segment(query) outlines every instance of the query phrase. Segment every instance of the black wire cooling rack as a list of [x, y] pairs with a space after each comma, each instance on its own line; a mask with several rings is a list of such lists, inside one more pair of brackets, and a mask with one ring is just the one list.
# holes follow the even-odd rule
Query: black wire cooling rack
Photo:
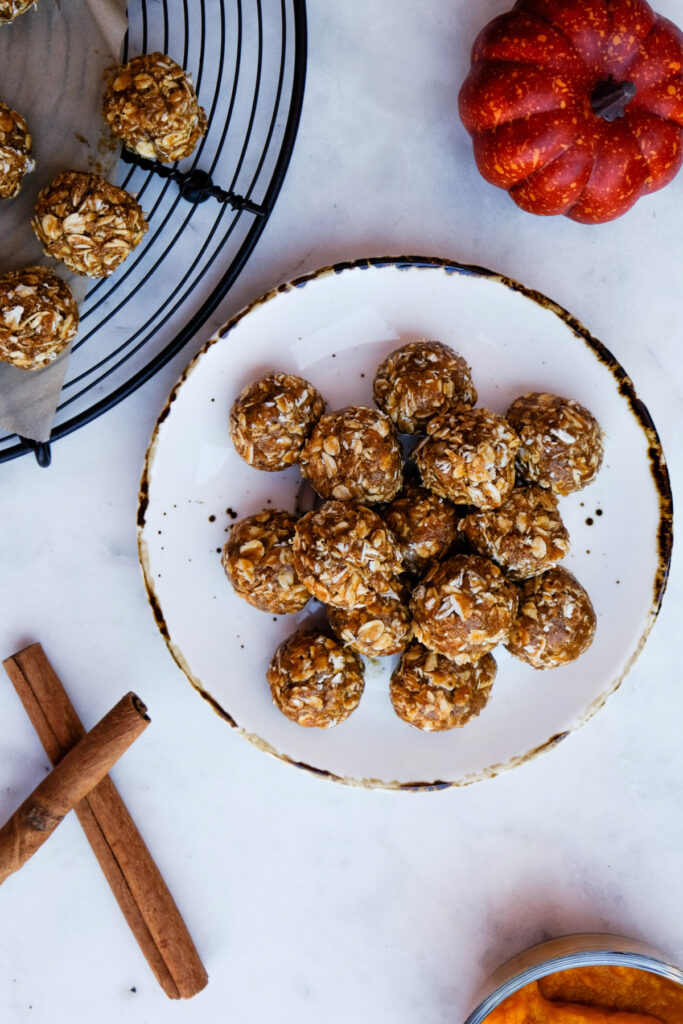
[[306, 0], [129, 0], [129, 24], [124, 56], [160, 50], [189, 70], [210, 124], [207, 134], [191, 158], [171, 168], [143, 160], [121, 159], [115, 181], [138, 197], [150, 225], [149, 234], [117, 272], [91, 286], [82, 305], [79, 333], [71, 354], [49, 444], [37, 444], [12, 435], [0, 435], [0, 463], [32, 451], [42, 466], [50, 464], [50, 444], [101, 415], [136, 390], [188, 342], [235, 282], [257, 242], [276, 201], [292, 153], [302, 105], [306, 70]]

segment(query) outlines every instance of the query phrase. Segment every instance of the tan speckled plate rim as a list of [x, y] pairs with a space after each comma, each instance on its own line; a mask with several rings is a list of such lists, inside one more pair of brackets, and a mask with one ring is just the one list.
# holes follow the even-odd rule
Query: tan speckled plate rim
[[[138, 553], [148, 600], [160, 631], [171, 654], [194, 688], [229, 725], [259, 749], [281, 760], [325, 779], [360, 788], [415, 792], [441, 790], [468, 785], [494, 777], [504, 771], [528, 762], [555, 746], [595, 715], [618, 688], [641, 652], [659, 611], [666, 587], [673, 547], [673, 500], [666, 462], [658, 434], [646, 407], [638, 397], [629, 376], [611, 352], [565, 309], [541, 293], [528, 288], [508, 277], [488, 269], [443, 258], [407, 255], [403, 256], [370, 257], [336, 263], [295, 278], [264, 293], [237, 313], [211, 337], [189, 363], [172, 389], [155, 425], [146, 453], [138, 495], [137, 528]], [[409, 270], [441, 270], [448, 274], [470, 275], [490, 279], [518, 292], [557, 315], [612, 373], [618, 389], [646, 437], [651, 471], [659, 503], [658, 562], [653, 585], [653, 597], [645, 627], [625, 668], [589, 706], [568, 730], [551, 736], [543, 743], [503, 763], [492, 765], [481, 771], [453, 780], [403, 782], [342, 776], [294, 759], [271, 746], [267, 741], [240, 726], [193, 674], [181, 650], [170, 636], [154, 586], [144, 534], [146, 512], [149, 501], [149, 487], [160, 430], [181, 388], [205, 353], [216, 343], [225, 338], [243, 318], [256, 308], [280, 294], [303, 286], [316, 279], [354, 269], [381, 269], [386, 267]]]

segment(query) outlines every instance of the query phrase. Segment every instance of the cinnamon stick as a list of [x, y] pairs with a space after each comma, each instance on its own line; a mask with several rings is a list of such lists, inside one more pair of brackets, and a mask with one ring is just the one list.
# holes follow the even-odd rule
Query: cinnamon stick
[[[162, 988], [170, 998], [189, 998], [207, 985], [208, 977], [177, 907], [144, 842], [111, 779], [107, 775], [75, 809], [80, 822], [132, 932]], [[56, 764], [83, 735], [85, 731], [62, 685], [39, 644], [33, 644], [4, 661], [4, 666], [52, 763]]]
[[135, 694], [129, 693], [120, 700], [93, 729], [82, 737], [38, 785], [0, 830], [0, 885], [10, 875], [19, 870], [43, 844], [63, 819], [106, 775], [119, 758], [149, 724], [145, 706]]

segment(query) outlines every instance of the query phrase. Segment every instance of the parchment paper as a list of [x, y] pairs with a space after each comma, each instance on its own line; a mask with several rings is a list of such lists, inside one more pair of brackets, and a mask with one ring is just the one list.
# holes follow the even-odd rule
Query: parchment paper
[[[29, 223], [38, 192], [61, 170], [95, 171], [110, 179], [116, 166], [119, 151], [112, 144], [101, 115], [101, 102], [107, 71], [119, 62], [127, 25], [126, 12], [127, 0], [39, 0], [38, 5], [8, 25], [0, 26], [0, 100], [20, 112], [27, 122], [32, 138], [36, 170], [26, 177], [18, 197], [0, 202], [0, 273], [35, 263], [49, 265], [70, 283], [78, 302], [82, 302], [90, 280], [69, 274], [64, 268], [45, 257]], [[70, 353], [67, 349], [53, 364], [40, 371], [25, 371], [0, 362], [0, 428], [37, 441], [48, 441]]]

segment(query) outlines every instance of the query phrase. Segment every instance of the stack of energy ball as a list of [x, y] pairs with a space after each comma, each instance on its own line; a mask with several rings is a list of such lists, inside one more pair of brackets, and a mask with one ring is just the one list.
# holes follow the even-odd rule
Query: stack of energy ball
[[[109, 276], [141, 241], [149, 226], [138, 202], [131, 194], [95, 173], [65, 170], [38, 194], [31, 225], [47, 256], [60, 262], [71, 273], [98, 279]], [[207, 128], [207, 120], [187, 73], [169, 57], [157, 52], [135, 57], [112, 73], [103, 96], [103, 118], [115, 138], [130, 150], [143, 157], [170, 163], [190, 155]], [[69, 284], [47, 266], [29, 266], [0, 276], [0, 359], [24, 370], [40, 370], [56, 359], [75, 337], [79, 322], [78, 308]], [[24, 176], [36, 169], [28, 125], [20, 114], [0, 102], [0, 200], [13, 199], [21, 190]], [[0, 1], [0, 23], [13, 20], [31, 4]]]
[[[288, 373], [272, 373], [244, 388], [230, 409], [230, 433], [238, 454], [257, 470], [276, 471], [296, 463], [321, 500], [314, 509], [298, 518], [282, 510], [261, 511], [234, 524], [221, 559], [235, 592], [258, 609], [278, 614], [300, 611], [313, 596], [327, 606], [329, 630], [300, 629], [278, 646], [266, 674], [275, 703], [285, 715], [302, 726], [330, 727], [346, 719], [357, 706], [363, 691], [363, 659], [401, 654], [390, 684], [391, 701], [398, 717], [421, 730], [436, 731], [460, 727], [483, 710], [497, 672], [492, 650], [499, 645], [538, 670], [573, 662], [591, 645], [597, 621], [585, 588], [559, 562], [569, 552], [569, 538], [558, 508], [558, 497], [586, 486], [599, 471], [603, 454], [602, 432], [593, 415], [576, 401], [545, 393], [528, 393], [513, 402], [504, 417], [476, 405], [477, 395], [466, 360], [439, 341], [421, 340], [396, 349], [379, 365], [372, 390], [377, 408], [353, 406], [326, 413], [323, 398], [309, 382]], [[399, 435], [421, 435], [406, 461]]]

